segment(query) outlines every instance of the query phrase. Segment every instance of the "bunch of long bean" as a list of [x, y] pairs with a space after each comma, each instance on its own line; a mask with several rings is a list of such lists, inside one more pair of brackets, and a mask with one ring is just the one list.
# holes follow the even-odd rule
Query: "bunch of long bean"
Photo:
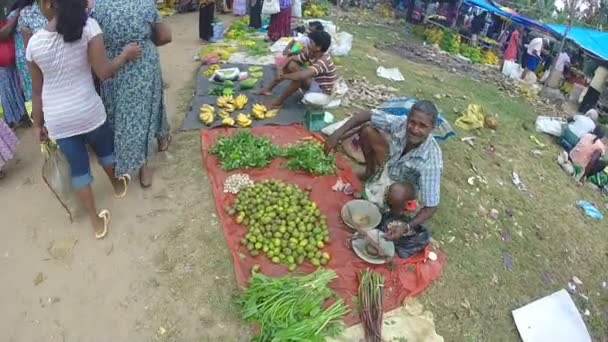
[[270, 342], [311, 341], [324, 341], [326, 337], [334, 336], [343, 330], [342, 318], [348, 311], [343, 301], [337, 298], [333, 304], [324, 309], [323, 305], [326, 300], [334, 296], [327, 284], [337, 276], [332, 270], [320, 269], [311, 274], [299, 277], [289, 276], [273, 278], [254, 272], [245, 292], [239, 301], [242, 308], [241, 313], [244, 320], [259, 322], [260, 334], [254, 340], [259, 341]]
[[382, 336], [381, 332], [383, 321], [383, 300], [384, 278], [379, 274], [373, 271], [365, 270], [360, 273], [359, 297], [360, 309], [360, 315], [366, 338], [366, 342], [382, 342]]

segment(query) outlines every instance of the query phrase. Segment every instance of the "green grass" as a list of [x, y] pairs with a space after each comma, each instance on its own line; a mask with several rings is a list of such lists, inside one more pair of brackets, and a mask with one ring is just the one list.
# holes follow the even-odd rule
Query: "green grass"
[[[375, 27], [340, 22], [340, 28], [355, 35], [354, 46], [349, 56], [339, 58], [340, 72], [345, 77], [366, 77], [370, 82], [383, 83], [398, 88], [400, 96], [433, 99], [459, 134], [441, 145], [445, 164], [440, 209], [430, 223], [433, 236], [448, 259], [443, 276], [419, 298], [434, 313], [438, 332], [449, 341], [511, 341], [519, 339], [510, 311], [565, 287], [573, 275], [584, 281], [582, 292], [589, 300], [577, 295], [573, 296], [581, 312], [589, 310], [590, 316], [584, 318], [594, 340], [608, 339], [608, 290], [600, 288], [603, 281], [608, 281], [608, 224], [587, 219], [575, 206], [576, 199], [586, 199], [595, 203], [606, 213], [606, 204], [596, 192], [586, 187], [579, 188], [561, 170], [555, 161], [559, 149], [549, 138], [534, 131], [534, 121], [538, 113], [523, 99], [503, 96], [496, 86], [453, 74], [433, 66], [414, 63], [374, 47], [375, 43], [417, 39], [406, 34], [404, 27]], [[498, 115], [498, 130], [463, 131], [453, 125], [456, 115], [453, 109], [463, 110], [470, 103], [480, 104], [490, 113]], [[366, 56], [378, 57], [384, 66], [399, 68], [407, 80], [399, 84], [376, 78], [375, 71], [379, 65]], [[522, 193], [511, 184], [511, 174], [515, 169], [530, 191]], [[488, 184], [469, 185], [467, 179], [475, 174], [472, 165]], [[502, 263], [502, 253], [509, 253], [513, 259], [513, 269], [507, 272]], [[487, 210], [496, 209], [500, 214], [494, 222], [483, 214], [480, 206]], [[459, 139], [466, 136], [476, 137], [473, 148]], [[502, 241], [500, 234], [502, 230], [510, 231], [511, 241]], [[540, 148], [529, 138], [532, 134], [548, 147]], [[435, 99], [434, 94], [451, 94], [452, 98]], [[551, 283], [543, 283], [543, 271], [550, 275]], [[348, 113], [349, 109], [339, 109], [335, 114], [339, 117]], [[530, 152], [536, 149], [542, 150], [542, 156], [535, 156]]]

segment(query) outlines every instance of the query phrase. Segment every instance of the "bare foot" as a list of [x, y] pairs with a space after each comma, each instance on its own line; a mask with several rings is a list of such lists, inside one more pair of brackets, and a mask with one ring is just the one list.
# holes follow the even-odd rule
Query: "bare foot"
[[168, 151], [170, 144], [172, 140], [172, 136], [169, 134], [159, 139], [158, 140], [158, 151], [160, 152], [164, 152]]
[[252, 92], [257, 95], [268, 96], [273, 96], [272, 91], [271, 91], [268, 89], [265, 88]]
[[152, 184], [152, 170], [146, 165], [145, 165], [140, 168], [139, 174], [140, 180], [140, 184], [142, 188], [149, 188]]

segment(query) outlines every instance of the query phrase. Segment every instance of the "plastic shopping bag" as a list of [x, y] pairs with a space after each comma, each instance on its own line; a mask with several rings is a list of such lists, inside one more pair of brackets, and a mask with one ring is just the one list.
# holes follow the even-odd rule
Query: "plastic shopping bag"
[[272, 15], [280, 12], [280, 7], [279, 0], [264, 0], [262, 8], [262, 14], [267, 15]]
[[302, 16], [302, 1], [300, 0], [294, 0], [292, 6], [292, 17], [299, 18], [303, 17]]
[[45, 159], [42, 168], [42, 178], [53, 193], [62, 206], [67, 212], [72, 223], [73, 221], [73, 212], [76, 208], [76, 203], [71, 183], [71, 173], [69, 164], [65, 156], [54, 142], [50, 141], [40, 146]]
[[539, 116], [536, 120], [535, 127], [538, 132], [549, 134], [557, 137], [561, 137], [567, 122], [562, 119], [563, 118], [555, 117]]

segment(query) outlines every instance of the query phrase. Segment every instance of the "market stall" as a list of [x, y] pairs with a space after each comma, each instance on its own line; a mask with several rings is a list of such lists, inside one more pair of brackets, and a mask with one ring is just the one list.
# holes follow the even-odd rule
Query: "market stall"
[[[335, 160], [335, 173], [325, 169], [313, 171], [319, 175], [314, 176], [308, 171], [300, 170], [283, 157], [273, 158], [265, 167], [245, 169], [236, 168], [236, 164], [226, 164], [221, 157], [227, 151], [220, 151], [216, 146], [218, 139], [233, 136], [235, 129], [220, 128], [201, 131], [202, 157], [209, 176], [224, 235], [233, 258], [237, 282], [242, 287], [246, 286], [252, 270], [259, 268], [264, 275], [277, 276], [285, 275], [290, 271], [310, 273], [320, 264], [336, 272], [337, 278], [330, 283], [330, 287], [341, 297], [351, 310], [345, 318], [346, 324], [354, 324], [360, 320], [353, 300], [359, 285], [358, 276], [361, 271], [369, 268], [384, 276], [384, 311], [398, 307], [405, 298], [419, 294], [434, 280], [440, 276], [445, 256], [429, 247], [409, 259], [396, 258], [388, 264], [372, 265], [357, 257], [350, 246], [353, 232], [344, 224], [340, 214], [344, 204], [352, 199], [352, 195], [335, 187], [337, 183], [350, 184], [355, 191], [361, 185], [353, 174], [348, 163], [338, 156]], [[296, 245], [292, 247], [294, 251], [301, 246], [308, 246], [308, 241], [303, 242], [301, 230], [307, 229], [298, 225], [293, 228], [288, 224], [283, 234], [274, 233], [278, 238], [270, 238], [270, 253], [264, 235], [250, 236], [260, 227], [248, 220], [271, 221], [247, 212], [248, 205], [243, 203], [252, 197], [252, 190], [262, 202], [269, 201], [271, 205], [276, 202], [258, 194], [265, 189], [248, 190], [244, 195], [234, 195], [234, 185], [224, 183], [235, 174], [244, 175], [262, 187], [267, 185], [281, 188], [290, 187], [286, 192], [299, 194], [306, 191], [308, 197], [297, 197], [296, 205], [303, 201], [312, 208], [311, 212], [318, 210], [313, 227], [316, 235], [304, 239], [316, 244], [299, 255], [295, 252], [296, 258], [290, 258], [292, 252], [282, 255], [285, 247], [279, 247], [280, 253], [273, 245], [279, 246], [296, 241]], [[270, 141], [278, 147], [307, 141], [314, 144], [318, 137], [299, 125], [286, 126], [259, 126], [251, 129], [252, 136], [270, 138], [259, 146], [258, 151], [272, 149]], [[258, 165], [266, 165], [261, 154], [255, 162]], [[239, 134], [248, 139], [252, 139], [248, 130]], [[266, 215], [272, 218], [285, 215], [279, 212]], [[284, 233], [290, 235], [289, 242], [283, 242]], [[241, 147], [249, 143], [241, 141]], [[275, 196], [282, 198], [278, 190]], [[306, 157], [298, 156], [300, 162]], [[266, 206], [262, 205], [259, 210], [263, 211]], [[294, 221], [301, 221], [298, 215]], [[315, 204], [308, 204], [308, 199]]]

